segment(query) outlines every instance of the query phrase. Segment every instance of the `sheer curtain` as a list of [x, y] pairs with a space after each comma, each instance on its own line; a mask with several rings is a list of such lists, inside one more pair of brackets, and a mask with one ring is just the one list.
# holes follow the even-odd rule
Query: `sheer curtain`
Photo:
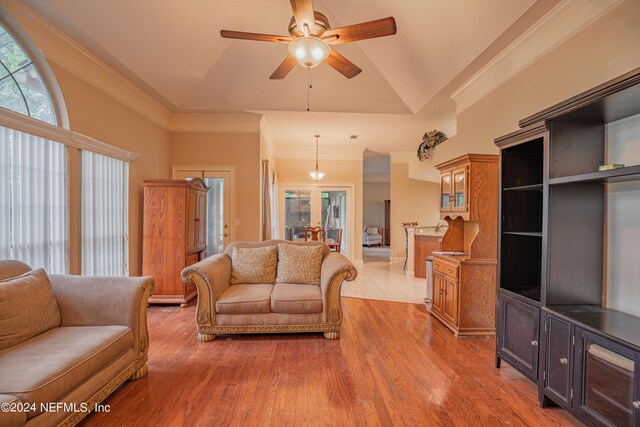
[[12, 258], [26, 262], [34, 268], [43, 267], [49, 273], [67, 273], [68, 255], [68, 204], [66, 147], [62, 144], [49, 140], [6, 128], [0, 126], [0, 259]]
[[272, 175], [270, 196], [271, 198], [270, 203], [271, 225], [271, 239], [280, 239], [279, 207], [278, 198], [278, 177], [276, 172], [272, 170], [269, 171]]
[[271, 175], [271, 171], [269, 161], [265, 159], [263, 162], [263, 178], [262, 199], [263, 203], [262, 210], [262, 240], [264, 241], [272, 239], [271, 206], [271, 196], [272, 192]]
[[81, 207], [82, 229], [82, 274], [87, 275], [112, 276], [128, 276], [128, 163], [89, 151], [82, 150], [82, 198]]

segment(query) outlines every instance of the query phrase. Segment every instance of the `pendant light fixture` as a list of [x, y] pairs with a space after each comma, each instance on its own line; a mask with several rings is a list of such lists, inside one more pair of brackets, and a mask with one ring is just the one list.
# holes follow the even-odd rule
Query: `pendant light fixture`
[[323, 178], [326, 174], [323, 172], [319, 171], [318, 149], [319, 143], [319, 139], [320, 135], [314, 135], [316, 139], [316, 150], [315, 165], [315, 169], [314, 171], [310, 171], [308, 172], [310, 176], [313, 180], [317, 182]]

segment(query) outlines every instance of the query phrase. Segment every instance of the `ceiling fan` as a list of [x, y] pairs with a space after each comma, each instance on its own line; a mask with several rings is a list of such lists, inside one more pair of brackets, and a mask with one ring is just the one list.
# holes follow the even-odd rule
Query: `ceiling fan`
[[330, 46], [334, 45], [396, 34], [396, 23], [394, 18], [390, 17], [348, 26], [332, 29], [326, 16], [314, 10], [312, 0], [290, 0], [293, 11], [293, 15], [288, 28], [290, 36], [283, 36], [223, 30], [220, 33], [223, 38], [227, 38], [282, 43], [288, 43], [289, 55], [278, 67], [269, 78], [274, 80], [283, 79], [294, 68], [297, 63], [309, 69], [317, 67], [320, 63], [324, 62], [348, 78], [352, 78], [359, 74], [362, 70]]

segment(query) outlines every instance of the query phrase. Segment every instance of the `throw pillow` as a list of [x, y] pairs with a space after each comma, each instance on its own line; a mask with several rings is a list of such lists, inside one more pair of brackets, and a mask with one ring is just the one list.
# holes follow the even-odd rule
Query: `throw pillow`
[[320, 285], [321, 267], [323, 256], [323, 245], [302, 245], [278, 244], [278, 256], [277, 283], [286, 283], [316, 285]]
[[50, 281], [45, 271], [40, 268], [16, 277], [0, 281], [0, 350], [7, 348], [25, 341], [48, 330], [60, 326], [61, 317], [58, 306], [54, 297]]
[[275, 283], [278, 251], [275, 246], [265, 246], [267, 247], [247, 248], [242, 248], [234, 247], [232, 255], [232, 265], [231, 284], [271, 284]]

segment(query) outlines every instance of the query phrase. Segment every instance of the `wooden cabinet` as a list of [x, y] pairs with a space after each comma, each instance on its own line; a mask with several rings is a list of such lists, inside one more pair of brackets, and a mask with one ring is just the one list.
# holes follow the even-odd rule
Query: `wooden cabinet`
[[440, 204], [441, 218], [461, 216], [468, 221], [473, 210], [472, 201], [476, 201], [475, 213], [479, 214], [484, 203], [495, 199], [497, 204], [497, 182], [498, 178], [497, 163], [498, 156], [492, 155], [468, 154], [436, 166], [441, 171], [440, 180]]
[[417, 234], [415, 237], [415, 247], [414, 264], [415, 278], [426, 278], [426, 261], [427, 257], [431, 256], [433, 251], [437, 251], [441, 249], [440, 242], [442, 236], [436, 235], [423, 235]]
[[195, 179], [191, 181], [179, 180], [144, 180], [143, 256], [142, 274], [155, 277], [154, 293], [149, 299], [149, 303], [185, 304], [197, 295], [194, 284], [185, 284], [181, 279], [180, 273], [183, 268], [197, 262], [204, 257], [206, 246], [206, 231], [207, 187], [201, 179]]
[[458, 336], [489, 335], [495, 333], [495, 312], [494, 307], [496, 295], [495, 290], [495, 260], [481, 260], [463, 259], [439, 255], [433, 255], [433, 264], [432, 282], [433, 288], [432, 315], [441, 321]]
[[433, 270], [433, 278], [432, 285], [433, 283], [432, 308], [432, 313], [436, 313], [442, 317], [444, 302], [444, 281], [445, 276], [441, 272]]
[[467, 196], [468, 190], [468, 181], [469, 165], [446, 171], [441, 174], [441, 191], [440, 208], [441, 212], [468, 212], [468, 200]]
[[540, 312], [538, 308], [514, 298], [509, 297], [501, 293], [499, 297], [498, 310], [497, 353], [496, 365], [499, 366], [501, 360], [505, 360], [512, 366], [532, 380], [537, 380], [538, 376], [539, 334]]
[[604, 426], [640, 426], [640, 333], [640, 318], [617, 311], [591, 305], [582, 305], [548, 307], [544, 307], [544, 339], [541, 354], [545, 355], [540, 367], [543, 371], [542, 391], [543, 395], [542, 405], [546, 406], [550, 400], [570, 411], [582, 421], [589, 425]]
[[546, 392], [552, 394], [556, 397], [556, 401], [559, 401], [570, 407], [573, 393], [571, 380], [573, 363], [572, 354], [572, 337], [571, 326], [568, 322], [553, 316], [545, 314], [544, 366], [543, 385]]
[[[441, 185], [440, 200], [441, 216], [448, 224], [447, 232], [439, 239], [439, 250], [444, 251], [465, 253], [459, 256], [433, 255], [433, 297], [436, 308], [431, 312], [458, 336], [491, 335], [495, 333], [496, 274], [497, 265], [498, 187], [498, 156], [492, 155], [467, 154], [437, 166], [441, 173]], [[423, 256], [417, 256], [415, 269], [417, 273], [424, 263]], [[416, 253], [420, 254], [419, 243], [421, 238], [416, 237]], [[435, 289], [437, 280], [439, 289]]]

